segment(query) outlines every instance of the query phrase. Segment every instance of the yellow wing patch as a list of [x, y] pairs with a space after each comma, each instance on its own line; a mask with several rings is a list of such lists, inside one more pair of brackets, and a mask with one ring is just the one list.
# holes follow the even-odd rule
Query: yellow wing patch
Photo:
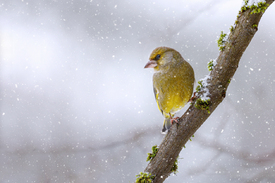
[[158, 98], [159, 100], [159, 95], [158, 97], [159, 93], [156, 88], [153, 88], [155, 97], [157, 104], [158, 108], [163, 115], [163, 110], [160, 108]]

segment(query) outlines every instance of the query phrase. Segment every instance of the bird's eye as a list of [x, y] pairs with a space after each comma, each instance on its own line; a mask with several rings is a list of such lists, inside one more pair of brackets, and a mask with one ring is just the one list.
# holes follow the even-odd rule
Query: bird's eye
[[157, 54], [155, 58], [155, 60], [159, 60], [161, 56], [160, 54]]

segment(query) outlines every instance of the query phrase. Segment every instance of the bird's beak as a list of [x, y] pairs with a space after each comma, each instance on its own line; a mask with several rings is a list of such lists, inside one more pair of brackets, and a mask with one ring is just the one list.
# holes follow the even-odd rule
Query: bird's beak
[[153, 68], [157, 66], [157, 62], [155, 60], [152, 60], [148, 61], [148, 62], [145, 66], [144, 68]]

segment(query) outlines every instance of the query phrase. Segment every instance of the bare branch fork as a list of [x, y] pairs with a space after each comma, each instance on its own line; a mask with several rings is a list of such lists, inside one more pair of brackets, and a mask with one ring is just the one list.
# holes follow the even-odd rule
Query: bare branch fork
[[[204, 94], [201, 91], [193, 103], [179, 120], [179, 125], [173, 125], [163, 140], [159, 147], [157, 154], [150, 162], [144, 171], [156, 176], [153, 181], [155, 183], [161, 183], [171, 174], [171, 170], [180, 152], [190, 138], [206, 120], [210, 115], [223, 100], [226, 95], [226, 91], [229, 85], [230, 81], [237, 69], [238, 65], [243, 53], [246, 49], [256, 32], [258, 24], [264, 12], [251, 14], [253, 8], [249, 8], [239, 14], [235, 23], [236, 24], [235, 28], [232, 28], [224, 47], [223, 51], [221, 51], [216, 61], [217, 62], [213, 69], [209, 74], [209, 79], [207, 80], [210, 100], [208, 106], [209, 110], [196, 109], [195, 104], [199, 98]], [[266, 3], [270, 5], [275, 1], [273, 0], [266, 0]]]

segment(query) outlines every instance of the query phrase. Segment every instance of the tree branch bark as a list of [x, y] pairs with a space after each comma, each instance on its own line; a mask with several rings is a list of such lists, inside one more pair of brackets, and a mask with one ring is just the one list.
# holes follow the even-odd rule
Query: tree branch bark
[[[251, 8], [239, 13], [241, 14], [237, 17], [236, 25], [233, 31], [231, 31], [229, 35], [223, 51], [221, 51], [216, 61], [217, 63], [209, 74], [210, 78], [207, 80], [208, 84], [206, 87], [208, 88], [210, 95], [209, 109], [210, 113], [207, 110], [197, 109], [194, 104], [196, 101], [203, 93], [201, 92], [197, 95], [198, 97], [179, 120], [179, 125], [173, 125], [163, 140], [159, 147], [157, 154], [151, 161], [144, 171], [156, 176], [155, 177], [153, 183], [161, 183], [171, 174], [171, 170], [180, 152], [190, 138], [206, 120], [210, 115], [223, 100], [224, 98], [231, 79], [236, 71], [240, 60], [244, 52], [257, 31], [258, 24], [263, 14], [262, 12], [253, 14], [251, 14], [252, 10]], [[275, 1], [273, 0], [266, 0], [266, 3], [270, 5]]]

